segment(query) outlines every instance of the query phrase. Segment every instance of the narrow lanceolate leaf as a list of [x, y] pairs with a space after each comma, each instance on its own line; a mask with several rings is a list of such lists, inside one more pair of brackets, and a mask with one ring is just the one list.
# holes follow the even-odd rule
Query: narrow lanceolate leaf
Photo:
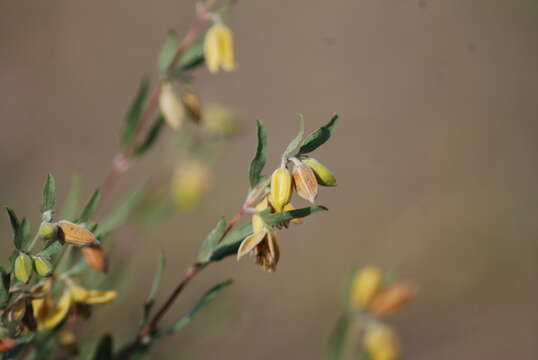
[[171, 335], [179, 331], [184, 328], [201, 309], [216, 297], [217, 293], [226, 287], [232, 284], [233, 282], [231, 279], [226, 281], [218, 284], [207, 291], [200, 299], [190, 311], [171, 326], [167, 329], [157, 334], [157, 336], [164, 336]]
[[159, 260], [155, 274], [150, 292], [144, 304], [143, 322], [142, 326], [146, 325], [147, 322], [159, 290], [162, 280], [166, 264], [166, 260], [165, 256], [164, 251], [161, 250]]
[[157, 63], [157, 68], [160, 74], [164, 74], [166, 73], [175, 54], [179, 46], [179, 42], [178, 37], [176, 31], [170, 30], [167, 35], [165, 39], [164, 43], [158, 56]]
[[289, 156], [293, 152], [296, 150], [304, 136], [304, 119], [302, 114], [299, 114], [299, 131], [296, 137], [290, 142], [283, 155], [283, 159], [286, 160]]
[[8, 214], [10, 220], [11, 228], [12, 226], [14, 237], [18, 233], [20, 224], [20, 221], [15, 212], [11, 209], [6, 207], [6, 210]]
[[127, 146], [131, 140], [132, 137], [135, 133], [139, 123], [149, 93], [150, 87], [150, 83], [148, 78], [144, 78], [141, 83], [139, 87], [138, 92], [134, 100], [131, 105], [126, 117], [122, 134], [121, 142], [123, 146]]
[[266, 224], [270, 226], [276, 226], [293, 219], [302, 218], [310, 215], [313, 213], [320, 211], [327, 211], [328, 209], [324, 206], [312, 206], [288, 211], [284, 211], [279, 213], [270, 213], [269, 210], [261, 212], [260, 215], [263, 219]]
[[345, 352], [346, 340], [347, 336], [352, 320], [348, 313], [343, 313], [339, 319], [330, 337], [328, 347], [328, 360], [338, 360], [342, 359]]
[[81, 177], [77, 172], [72, 176], [70, 188], [67, 196], [62, 210], [60, 214], [60, 218], [72, 221], [75, 220], [79, 205], [81, 190], [82, 192], [82, 182]]
[[20, 250], [25, 251], [27, 250], [31, 242], [31, 241], [30, 225], [27, 219], [23, 219], [17, 229], [17, 233], [15, 235], [14, 244], [15, 242], [15, 247]]
[[237, 252], [243, 240], [252, 233], [252, 223], [247, 223], [230, 231], [222, 240], [214, 250], [211, 256], [210, 261], [218, 261], [228, 256], [235, 255]]
[[10, 278], [10, 273], [5, 270], [4, 268], [0, 267], [0, 309], [2, 309], [7, 303], [9, 299]]
[[256, 187], [262, 178], [261, 174], [266, 163], [267, 157], [267, 137], [265, 127], [262, 121], [258, 120], [257, 123], [257, 135], [258, 141], [257, 148], [255, 156], [251, 162], [249, 172], [249, 179], [250, 187], [252, 188]]
[[54, 177], [49, 173], [43, 187], [43, 195], [41, 211], [43, 213], [54, 208], [55, 204], [56, 194], [56, 188], [55, 181]]
[[183, 54], [180, 59], [178, 67], [180, 71], [187, 71], [192, 69], [204, 63], [204, 55], [203, 50], [204, 44], [205, 32], [199, 36]]
[[90, 198], [88, 202], [84, 208], [79, 218], [76, 222], [79, 223], [87, 223], [90, 219], [98, 205], [101, 197], [101, 194], [100, 189], [96, 189]]
[[113, 351], [113, 339], [111, 335], [107, 334], [100, 339], [93, 356], [93, 360], [113, 360], [114, 356]]
[[306, 137], [302, 145], [299, 150], [299, 154], [304, 154], [309, 153], [313, 151], [323, 144], [328, 141], [335, 129], [338, 121], [338, 116], [336, 113], [327, 124], [321, 127]]
[[214, 250], [218, 245], [224, 234], [226, 227], [226, 222], [224, 219], [220, 219], [214, 229], [209, 233], [207, 237], [202, 244], [198, 257], [198, 262], [203, 263], [208, 263]]
[[165, 123], [165, 119], [163, 115], [159, 114], [148, 131], [143, 141], [135, 148], [134, 152], [134, 156], [141, 156], [153, 146], [157, 140]]
[[105, 235], [115, 230], [125, 222], [132, 211], [138, 204], [142, 198], [144, 191], [144, 186], [139, 186], [130, 194], [128, 198], [123, 201], [112, 214], [105, 218], [105, 220], [101, 222], [96, 232], [96, 236]]

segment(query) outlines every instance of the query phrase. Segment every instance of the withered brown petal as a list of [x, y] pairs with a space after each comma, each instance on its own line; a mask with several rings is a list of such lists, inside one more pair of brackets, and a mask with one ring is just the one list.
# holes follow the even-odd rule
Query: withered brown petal
[[311, 168], [303, 164], [295, 166], [293, 172], [293, 176], [295, 187], [299, 196], [313, 203], [318, 193], [318, 183], [315, 175]]
[[100, 245], [95, 244], [82, 248], [83, 254], [87, 263], [93, 268], [106, 273], [108, 270], [108, 262], [107, 257], [105, 252]]
[[65, 220], [58, 221], [59, 236], [67, 243], [79, 246], [86, 246], [98, 243], [95, 237], [92, 232], [81, 226]]
[[265, 231], [261, 231], [252, 234], [245, 238], [241, 244], [238, 250], [237, 255], [237, 260], [239, 260], [245, 255], [255, 248], [265, 237], [268, 233]]

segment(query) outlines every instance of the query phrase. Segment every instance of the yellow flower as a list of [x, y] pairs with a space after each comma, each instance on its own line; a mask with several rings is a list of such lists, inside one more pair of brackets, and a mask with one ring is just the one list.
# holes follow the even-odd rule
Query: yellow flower
[[204, 47], [204, 53], [205, 59], [208, 69], [211, 73], [216, 73], [221, 68], [226, 71], [231, 71], [235, 69], [235, 63], [233, 45], [233, 39], [231, 30], [228, 27], [221, 23], [215, 23], [207, 32], [205, 36]]
[[371, 266], [367, 266], [357, 271], [353, 279], [353, 282], [351, 288], [351, 292], [350, 305], [354, 308], [359, 309], [363, 309], [369, 305], [380, 288], [382, 277], [381, 271], [377, 267]]
[[39, 330], [51, 329], [57, 326], [62, 320], [66, 318], [73, 303], [73, 299], [69, 291], [65, 290], [57, 301], [56, 304], [50, 295], [44, 298], [40, 298], [32, 300], [32, 305], [34, 314]]
[[385, 325], [380, 325], [378, 324], [368, 328], [363, 340], [364, 346], [368, 352], [371, 360], [395, 360], [398, 358], [400, 351], [399, 343], [396, 335], [391, 328]]
[[113, 301], [117, 296], [117, 292], [113, 291], [86, 290], [82, 287], [77, 285], [70, 286], [71, 295], [75, 302], [84, 304], [93, 305], [107, 304]]

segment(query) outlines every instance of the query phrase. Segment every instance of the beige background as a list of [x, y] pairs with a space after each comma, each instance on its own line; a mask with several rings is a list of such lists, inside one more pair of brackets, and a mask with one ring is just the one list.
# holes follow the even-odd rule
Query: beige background
[[[538, 2], [532, 0], [500, 1], [364, 1], [250, 1], [240, 1], [230, 20], [237, 39], [238, 72], [212, 77], [199, 70], [198, 87], [206, 99], [222, 101], [240, 110], [247, 125], [245, 134], [228, 147], [217, 170], [219, 185], [198, 215], [177, 215], [155, 236], [141, 236], [131, 229], [120, 232], [114, 238], [138, 244], [129, 257], [135, 265], [127, 270], [130, 288], [123, 291], [129, 305], [113, 305], [99, 312], [99, 330], [112, 331], [122, 339], [132, 335], [160, 246], [168, 252], [169, 264], [164, 289], [168, 290], [194, 257], [200, 240], [221, 215], [233, 214], [245, 193], [245, 169], [255, 147], [253, 119], [262, 118], [268, 125], [271, 167], [277, 164], [279, 153], [296, 130], [295, 112], [303, 112], [311, 129], [324, 123], [335, 110], [341, 114], [342, 122], [333, 141], [316, 154], [337, 174], [339, 188], [324, 189], [318, 201], [332, 210], [301, 226], [281, 234], [283, 251], [279, 272], [270, 276], [246, 261], [238, 264], [232, 259], [212, 266], [191, 286], [175, 308], [175, 317], [185, 311], [205, 288], [231, 276], [237, 283], [183, 333], [161, 343], [153, 358], [225, 359], [315, 359], [324, 357], [326, 339], [340, 311], [340, 298], [345, 279], [356, 266], [372, 263], [397, 270], [402, 278], [414, 280], [420, 287], [420, 295], [405, 312], [393, 320], [401, 335], [407, 359], [528, 359], [538, 357], [537, 264], [537, 124]], [[0, 1], [0, 166], [1, 170], [0, 204], [10, 204], [37, 223], [41, 182], [49, 170], [55, 174], [63, 198], [71, 172], [78, 169], [86, 177], [87, 193], [101, 181], [116, 150], [122, 118], [141, 74], [154, 70], [154, 58], [169, 27], [176, 27], [182, 34], [193, 20], [191, 1]], [[154, 151], [121, 181], [114, 194], [121, 196], [150, 172], [162, 177], [170, 172], [159, 151]], [[0, 225], [4, 244], [9, 244], [8, 223], [3, 216]]]

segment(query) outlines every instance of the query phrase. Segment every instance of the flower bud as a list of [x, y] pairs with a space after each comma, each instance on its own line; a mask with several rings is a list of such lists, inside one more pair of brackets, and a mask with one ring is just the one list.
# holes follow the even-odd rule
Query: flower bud
[[44, 222], [40, 224], [39, 232], [39, 236], [44, 239], [50, 239], [54, 237], [55, 237], [57, 229], [56, 225], [49, 222]]
[[160, 109], [168, 125], [174, 130], [178, 130], [181, 126], [183, 121], [184, 115], [184, 109], [182, 104], [178, 100], [174, 92], [172, 84], [168, 83], [163, 83], [159, 99], [159, 103]]
[[400, 351], [399, 346], [399, 342], [395, 333], [390, 327], [386, 325], [377, 324], [370, 327], [368, 327], [365, 335], [363, 341], [364, 348], [368, 351], [370, 360], [395, 360], [398, 358]]
[[92, 232], [81, 226], [65, 220], [58, 221], [58, 236], [67, 243], [78, 246], [86, 246], [94, 244], [99, 244]]
[[33, 256], [35, 271], [41, 276], [48, 276], [52, 271], [52, 266], [50, 262], [46, 259], [43, 257], [39, 256], [35, 256], [34, 258]]
[[287, 168], [277, 168], [273, 173], [271, 179], [271, 202], [274, 207], [276, 212], [281, 212], [284, 206], [290, 202], [292, 191], [292, 178]]
[[334, 176], [329, 169], [322, 164], [314, 158], [307, 157], [309, 158], [302, 159], [302, 162], [312, 169], [314, 173], [319, 184], [323, 186], [336, 186], [336, 180]]
[[356, 309], [363, 309], [367, 307], [378, 291], [382, 280], [382, 274], [378, 268], [371, 266], [367, 266], [357, 271], [353, 279], [351, 291], [350, 305]]
[[86, 261], [91, 267], [95, 269], [106, 273], [108, 270], [108, 263], [106, 254], [100, 245], [93, 245], [92, 246], [84, 247], [82, 251]]
[[292, 173], [294, 181], [295, 187], [299, 196], [313, 203], [318, 193], [318, 184], [314, 173], [311, 168], [303, 164], [299, 161], [293, 158], [295, 166]]
[[413, 285], [403, 283], [396, 283], [387, 288], [375, 296], [370, 306], [370, 311], [380, 316], [389, 315], [398, 311], [404, 307], [414, 295], [416, 291]]
[[226, 71], [231, 71], [235, 69], [235, 64], [232, 34], [228, 27], [221, 23], [216, 23], [206, 32], [204, 43], [204, 55], [208, 70], [212, 73], [218, 72], [220, 67], [221, 68]]
[[192, 119], [195, 123], [199, 124], [201, 117], [201, 107], [200, 102], [197, 95], [192, 89], [187, 88], [182, 91], [181, 100], [182, 104], [186, 112], [190, 119]]
[[15, 277], [20, 281], [24, 283], [28, 282], [32, 274], [33, 270], [33, 262], [30, 256], [26, 254], [21, 252], [15, 260], [14, 265], [14, 269]]
[[171, 184], [171, 190], [174, 202], [182, 211], [191, 212], [197, 208], [205, 194], [212, 188], [214, 180], [212, 169], [202, 162], [195, 160], [190, 160], [179, 165], [174, 174]]

